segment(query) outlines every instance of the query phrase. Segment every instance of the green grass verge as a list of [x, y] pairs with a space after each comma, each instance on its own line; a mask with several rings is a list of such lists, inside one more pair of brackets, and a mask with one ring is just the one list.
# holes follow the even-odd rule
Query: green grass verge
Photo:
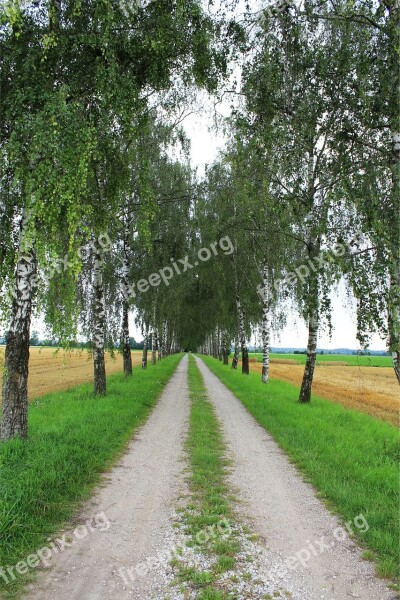
[[[392, 367], [392, 359], [388, 356], [368, 356], [346, 355], [331, 355], [325, 354], [323, 355], [317, 354], [317, 364], [326, 363], [340, 363], [341, 365], [359, 367], [359, 366], [380, 367]], [[306, 359], [306, 354], [291, 354], [271, 353], [270, 356], [271, 360], [278, 359], [294, 360], [298, 364], [305, 365]], [[249, 353], [249, 357], [257, 357], [258, 362], [262, 362], [262, 353]]]
[[[163, 388], [177, 367], [182, 355], [174, 355], [143, 371], [137, 366], [131, 378], [126, 379], [121, 373], [108, 377], [108, 395], [104, 398], [93, 397], [91, 384], [86, 384], [65, 392], [53, 393], [39, 399], [31, 404], [29, 414], [29, 440], [25, 442], [14, 440], [0, 445], [0, 567], [6, 568], [26, 559], [28, 555], [46, 545], [48, 537], [56, 534], [71, 517], [81, 501], [88, 498], [94, 485], [99, 482], [101, 473], [108, 469], [124, 449], [136, 428], [144, 422], [158, 399]], [[8, 593], [2, 597], [13, 597], [23, 581], [21, 576], [9, 586], [0, 576], [0, 589]]]
[[398, 465], [399, 453], [399, 434], [395, 427], [372, 417], [313, 396], [311, 404], [303, 405], [297, 402], [298, 388], [288, 383], [273, 380], [267, 385], [263, 384], [259, 374], [255, 373], [245, 376], [209, 357], [202, 357], [205, 363], [238, 398], [261, 425], [270, 432], [278, 443], [299, 467], [332, 509], [347, 522], [362, 513], [368, 521], [369, 531], [358, 535], [362, 545], [374, 555], [378, 563], [377, 570], [381, 576], [393, 577], [399, 574], [399, 508], [400, 502]]
[[[233, 518], [230, 506], [229, 492], [226, 481], [228, 463], [225, 454], [226, 450], [221, 429], [213, 408], [208, 399], [202, 376], [193, 357], [189, 356], [189, 386], [191, 405], [189, 432], [186, 445], [190, 468], [190, 486], [192, 494], [191, 502], [182, 515], [185, 531], [190, 537], [194, 546], [211, 556], [213, 561], [213, 568], [206, 571], [199, 571], [175, 559], [171, 562], [177, 573], [177, 581], [189, 584], [191, 589], [198, 590], [198, 600], [223, 600], [229, 597], [214, 585], [221, 573], [233, 568], [235, 564], [235, 555], [240, 548], [234, 534], [225, 537], [222, 522], [231, 522]], [[206, 537], [203, 532], [209, 532]]]

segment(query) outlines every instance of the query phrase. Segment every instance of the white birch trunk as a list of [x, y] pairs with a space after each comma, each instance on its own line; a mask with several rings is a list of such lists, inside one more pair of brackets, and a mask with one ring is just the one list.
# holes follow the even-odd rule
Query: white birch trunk
[[122, 291], [122, 330], [121, 335], [123, 359], [123, 364], [124, 374], [128, 376], [132, 375], [132, 359], [130, 346], [129, 323], [129, 309], [130, 305], [129, 298], [129, 261], [125, 252], [122, 268], [122, 281], [121, 285]]
[[222, 333], [222, 349], [223, 363], [224, 365], [228, 365], [229, 364], [228, 353], [228, 348], [226, 332], [224, 330]]
[[162, 350], [162, 356], [163, 358], [167, 356], [168, 333], [168, 325], [167, 320], [164, 320], [163, 327], [163, 331]]
[[161, 361], [162, 357], [162, 338], [160, 334], [159, 335], [159, 330], [157, 330], [157, 346], [158, 344], [157, 353], [157, 357], [158, 361]]
[[316, 359], [317, 341], [319, 326], [319, 314], [318, 305], [319, 301], [318, 290], [318, 280], [315, 280], [312, 284], [309, 301], [309, 317], [308, 322], [309, 329], [307, 349], [307, 357], [306, 362], [299, 399], [300, 403], [309, 403], [311, 400], [311, 392]]
[[217, 357], [219, 361], [222, 361], [222, 352], [221, 337], [221, 333], [219, 328], [217, 325], [216, 330], [216, 337], [217, 353]]
[[239, 335], [242, 357], [242, 374], [249, 374], [249, 364], [248, 349], [246, 344], [245, 331], [244, 312], [241, 303], [239, 293], [236, 293], [236, 302], [238, 315]]
[[142, 353], [142, 369], [146, 369], [147, 367], [148, 353], [149, 333], [148, 325], [145, 325], [144, 332], [143, 352]]
[[155, 328], [153, 328], [152, 335], [152, 361], [151, 359], [152, 365], [155, 365], [157, 361], [157, 332]]
[[269, 313], [270, 309], [269, 286], [268, 267], [264, 264], [263, 275], [263, 286], [262, 309], [262, 339], [263, 349], [262, 372], [262, 383], [268, 383], [269, 379], [269, 354], [270, 334]]
[[0, 439], [5, 441], [15, 437], [26, 438], [28, 434], [28, 386], [29, 364], [29, 349], [30, 329], [33, 299], [36, 282], [37, 262], [34, 249], [25, 249], [25, 235], [27, 224], [26, 216], [22, 217], [20, 239], [20, 253], [16, 268], [16, 274], [11, 313], [11, 317], [6, 346], [2, 393], [2, 419], [0, 431]]
[[390, 280], [389, 303], [388, 318], [389, 340], [389, 351], [391, 352], [393, 368], [398, 382], [400, 385], [400, 265], [393, 265]]
[[232, 369], [237, 369], [237, 365], [239, 360], [239, 341], [238, 337], [235, 338], [234, 347], [234, 354], [232, 362]]
[[94, 265], [93, 288], [94, 292], [93, 337], [94, 369], [94, 394], [100, 396], [105, 396], [106, 392], [105, 350], [105, 328], [106, 322], [105, 299], [103, 277], [103, 259], [101, 254], [101, 250], [96, 249], [94, 256]]

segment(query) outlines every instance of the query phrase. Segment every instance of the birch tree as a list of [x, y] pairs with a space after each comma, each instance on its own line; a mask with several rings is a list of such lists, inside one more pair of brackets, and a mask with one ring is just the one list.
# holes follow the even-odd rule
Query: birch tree
[[[300, 15], [289, 7], [279, 15], [266, 17], [263, 22], [259, 48], [245, 77], [244, 90], [246, 97], [248, 131], [264, 160], [270, 194], [281, 203], [282, 232], [288, 239], [297, 241], [297, 252], [293, 255], [292, 276], [289, 289], [297, 300], [308, 326], [307, 359], [299, 398], [300, 402], [309, 402], [316, 357], [317, 338], [323, 313], [329, 318], [329, 298], [327, 294], [327, 266], [318, 259], [330, 243], [335, 224], [331, 218], [336, 196], [337, 173], [335, 167], [336, 154], [334, 131], [345, 107], [336, 103], [334, 93], [325, 74], [337, 52], [334, 40], [328, 36], [323, 28], [314, 27], [307, 15]], [[281, 278], [283, 285], [287, 286], [290, 280]], [[282, 273], [286, 262], [282, 260]]]
[[[368, 343], [368, 335], [363, 336], [363, 326], [371, 330], [376, 330], [386, 336], [389, 350], [392, 354], [393, 368], [400, 384], [400, 289], [399, 285], [400, 245], [400, 125], [400, 75], [399, 71], [400, 13], [398, 1], [385, 2], [378, 6], [358, 0], [352, 9], [344, 3], [339, 3], [332, 7], [331, 17], [338, 36], [343, 37], [349, 30], [353, 36], [349, 42], [348, 73], [342, 72], [342, 78], [347, 81], [345, 100], [348, 110], [342, 126], [337, 133], [337, 142], [340, 149], [342, 175], [347, 176], [347, 193], [361, 216], [360, 229], [364, 236], [364, 247], [359, 249], [352, 287], [358, 300], [359, 336], [361, 342]], [[356, 176], [349, 176], [348, 159], [359, 166]], [[315, 19], [323, 21], [328, 15], [318, 10], [315, 14]], [[386, 321], [382, 317], [381, 298], [385, 301]], [[376, 294], [378, 287], [381, 294]]]

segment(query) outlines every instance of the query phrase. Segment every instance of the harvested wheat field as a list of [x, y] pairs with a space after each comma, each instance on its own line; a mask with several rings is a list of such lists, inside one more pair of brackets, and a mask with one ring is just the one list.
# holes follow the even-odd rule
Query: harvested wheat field
[[[49, 392], [62, 391], [93, 380], [93, 362], [86, 350], [75, 350], [68, 352], [61, 350], [57, 354], [54, 348], [31, 347], [30, 352], [29, 395], [30, 401]], [[106, 352], [106, 369], [107, 375], [123, 371], [122, 355], [116, 352], [114, 359]], [[0, 386], [2, 381], [2, 374], [5, 348], [0, 346]], [[141, 352], [132, 352], [133, 366], [141, 363]]]
[[[398, 384], [392, 369], [385, 367], [360, 367], [344, 366], [337, 363], [316, 364], [313, 387], [313, 394], [340, 403], [349, 408], [356, 409], [397, 425], [399, 424], [400, 397]], [[271, 359], [270, 372], [271, 377], [300, 386], [305, 366], [293, 364], [295, 362]], [[250, 361], [250, 369], [261, 373], [262, 363]]]

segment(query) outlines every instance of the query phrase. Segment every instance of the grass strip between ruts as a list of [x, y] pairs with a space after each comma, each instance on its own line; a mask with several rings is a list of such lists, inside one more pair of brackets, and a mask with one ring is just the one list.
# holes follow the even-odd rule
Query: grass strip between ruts
[[[220, 425], [207, 395], [202, 376], [192, 356], [189, 356], [189, 390], [191, 405], [189, 431], [186, 447], [189, 459], [190, 473], [189, 482], [192, 494], [191, 501], [182, 514], [185, 532], [190, 538], [192, 545], [212, 559], [212, 568], [200, 571], [194, 567], [190, 567], [176, 558], [171, 561], [176, 573], [176, 581], [187, 585], [192, 590], [196, 590], [198, 600], [224, 600], [229, 597], [218, 586], [218, 579], [221, 573], [235, 568], [235, 555], [239, 549], [237, 538], [233, 532], [229, 536], [225, 535], [225, 529], [217, 526], [223, 522], [230, 524], [234, 519], [230, 504], [230, 496], [226, 481], [228, 461], [225, 454], [226, 450]], [[214, 533], [207, 536], [202, 542], [202, 533], [210, 530]]]

